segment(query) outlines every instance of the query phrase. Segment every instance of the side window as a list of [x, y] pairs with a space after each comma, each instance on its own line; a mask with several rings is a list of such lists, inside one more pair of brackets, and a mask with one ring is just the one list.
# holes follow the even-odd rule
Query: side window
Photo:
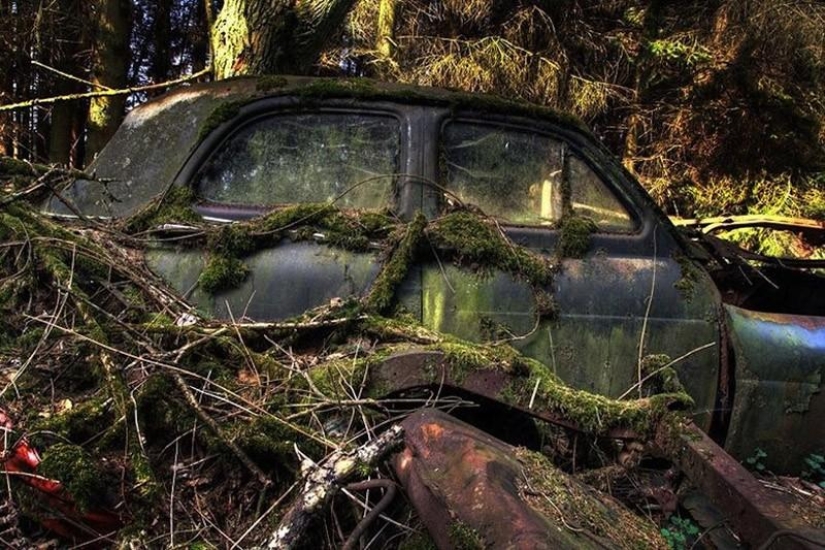
[[[534, 226], [554, 225], [560, 220], [567, 204], [573, 213], [592, 219], [601, 231], [626, 232], [634, 229], [634, 223], [630, 215], [595, 172], [584, 162], [569, 152], [563, 143], [551, 137], [527, 130], [489, 124], [459, 121], [446, 124], [442, 131], [441, 156], [442, 184], [463, 202], [477, 206], [485, 213], [510, 224]], [[565, 190], [569, 190], [569, 197], [564, 196]]]
[[555, 223], [561, 216], [561, 187], [563, 168], [561, 143], [542, 135], [508, 128], [453, 121], [445, 126], [442, 137], [442, 176], [444, 185], [463, 202], [477, 206], [485, 213], [510, 223], [522, 225], [545, 225]]
[[196, 178], [196, 187], [200, 196], [210, 202], [243, 206], [264, 206], [336, 200], [337, 205], [347, 208], [379, 209], [393, 205], [394, 177], [399, 168], [401, 124], [393, 117], [373, 114], [329, 113], [300, 113], [276, 115], [253, 122], [231, 136], [207, 162]]
[[568, 159], [568, 176], [570, 180], [571, 206], [574, 214], [589, 218], [594, 221], [599, 229], [608, 232], [629, 232], [636, 226], [627, 211], [605, 185], [599, 176], [584, 162], [574, 155], [570, 155]]

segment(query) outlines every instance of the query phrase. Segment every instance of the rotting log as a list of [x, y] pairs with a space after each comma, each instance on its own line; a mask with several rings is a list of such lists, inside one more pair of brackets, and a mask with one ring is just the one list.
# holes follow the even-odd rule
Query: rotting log
[[387, 454], [401, 443], [404, 431], [400, 425], [394, 425], [379, 436], [353, 451], [340, 450], [333, 453], [323, 464], [311, 466], [300, 493], [269, 538], [260, 548], [285, 550], [293, 548], [298, 544], [311, 521], [319, 511], [324, 510], [343, 483], [359, 471], [373, 466]]

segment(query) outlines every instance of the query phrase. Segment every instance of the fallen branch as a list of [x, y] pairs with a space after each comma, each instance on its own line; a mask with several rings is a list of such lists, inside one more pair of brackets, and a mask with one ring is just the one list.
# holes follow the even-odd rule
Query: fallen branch
[[365, 467], [371, 467], [390, 451], [402, 442], [403, 430], [400, 425], [393, 425], [383, 434], [353, 451], [335, 451], [322, 465], [314, 465], [306, 476], [304, 486], [299, 496], [282, 518], [278, 526], [266, 543], [262, 544], [259, 548], [286, 550], [296, 547], [312, 518], [329, 503], [344, 482], [355, 473]]
[[122, 89], [114, 89], [96, 91], [45, 98], [38, 98], [18, 103], [0, 106], [0, 112], [9, 111], [56, 103], [63, 101], [68, 101], [108, 96], [128, 95], [138, 92], [164, 88], [197, 79], [210, 73], [211, 69], [207, 68], [191, 75], [161, 83]]

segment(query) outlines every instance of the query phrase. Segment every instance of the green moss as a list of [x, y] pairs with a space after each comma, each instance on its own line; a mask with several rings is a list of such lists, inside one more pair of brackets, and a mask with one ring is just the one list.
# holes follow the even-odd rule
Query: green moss
[[700, 274], [698, 269], [691, 260], [682, 254], [674, 254], [673, 258], [678, 264], [680, 268], [680, 277], [673, 285], [684, 299], [690, 303], [695, 293], [696, 286], [699, 280]]
[[234, 288], [238, 286], [246, 279], [249, 274], [249, 267], [237, 258], [217, 254], [213, 254], [209, 258], [206, 265], [200, 275], [198, 281], [200, 288], [209, 293], [214, 293], [222, 290]]
[[257, 250], [277, 245], [288, 231], [292, 231], [290, 236], [295, 240], [314, 239], [316, 234], [323, 234], [326, 244], [349, 250], [361, 252], [369, 250], [374, 239], [384, 239], [397, 222], [384, 213], [344, 213], [329, 203], [310, 203], [294, 205], [248, 221], [238, 222], [211, 230], [207, 238], [207, 247], [211, 255], [200, 278], [201, 288], [210, 293], [237, 286], [245, 280], [249, 270], [241, 259]]
[[37, 473], [48, 478], [59, 480], [74, 500], [80, 510], [85, 511], [100, 502], [100, 498], [106, 488], [105, 479], [97, 468], [95, 460], [80, 446], [58, 443], [48, 448], [43, 454], [43, 458]]
[[42, 166], [40, 171], [36, 165], [32, 165], [26, 162], [8, 157], [0, 156], [0, 178], [11, 176], [36, 176], [48, 170], [48, 167]]
[[426, 233], [433, 245], [451, 256], [457, 264], [478, 268], [496, 268], [522, 278], [534, 286], [543, 286], [551, 283], [555, 269], [554, 265], [546, 259], [512, 243], [493, 222], [481, 218], [477, 215], [469, 212], [460, 211], [445, 216], [431, 224]]
[[612, 497], [598, 491], [558, 469], [545, 456], [519, 447], [515, 454], [524, 469], [524, 479], [530, 480], [529, 487], [521, 482], [519, 488], [523, 498], [535, 509], [555, 524], [575, 525], [598, 538], [592, 540], [604, 541], [600, 546], [615, 548], [668, 548], [652, 521], [633, 513]]
[[385, 262], [372, 287], [366, 301], [368, 311], [379, 313], [385, 312], [392, 304], [395, 298], [395, 293], [398, 287], [407, 275], [411, 265], [415, 258], [424, 233], [427, 222], [422, 212], [418, 212], [413, 220], [403, 231], [397, 239], [397, 243]]
[[256, 84], [256, 90], [262, 92], [267, 92], [278, 89], [283, 88], [288, 85], [289, 82], [287, 78], [279, 75], [265, 75], [258, 78]]
[[212, 111], [204, 121], [198, 133], [198, 137], [197, 141], [201, 142], [223, 123], [228, 121], [238, 115], [242, 106], [246, 104], [250, 100], [240, 100], [238, 101], [229, 101], [222, 103]]
[[684, 392], [664, 393], [632, 401], [619, 401], [605, 396], [571, 388], [562, 383], [545, 365], [536, 361], [525, 359], [521, 364], [527, 371], [524, 375], [513, 379], [510, 384], [501, 394], [504, 401], [517, 406], [526, 407], [533, 400], [533, 410], [544, 409], [564, 417], [578, 424], [582, 429], [595, 435], [603, 434], [613, 428], [627, 428], [635, 431], [643, 436], [649, 435], [663, 417], [670, 413], [671, 409], [684, 410], [693, 406], [693, 400]]
[[110, 402], [107, 398], [96, 397], [79, 402], [72, 408], [37, 422], [35, 426], [35, 431], [48, 431], [56, 433], [70, 441], [80, 443], [91, 439], [107, 430], [112, 424], [114, 420], [111, 410]]
[[167, 224], [197, 224], [202, 222], [202, 217], [194, 211], [192, 207], [196, 200], [196, 195], [190, 187], [184, 186], [172, 186], [168, 191], [151, 202], [123, 222], [122, 228], [124, 232], [132, 234], [141, 232]]
[[559, 236], [556, 248], [556, 254], [558, 258], [582, 258], [590, 248], [591, 236], [597, 229], [596, 224], [588, 218], [573, 216], [566, 216], [561, 221], [559, 227]]
[[296, 433], [282, 423], [266, 416], [261, 416], [250, 422], [241, 424], [235, 440], [239, 447], [245, 451], [252, 460], [266, 468], [273, 468], [279, 465], [290, 464], [294, 455], [294, 445]]
[[450, 525], [449, 534], [449, 539], [452, 546], [455, 550], [484, 550], [487, 546], [482, 536], [477, 530], [466, 524], [460, 521], [455, 521]]

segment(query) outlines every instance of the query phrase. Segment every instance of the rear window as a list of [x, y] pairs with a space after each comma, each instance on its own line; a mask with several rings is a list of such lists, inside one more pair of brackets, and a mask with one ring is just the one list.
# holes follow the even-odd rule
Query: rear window
[[473, 122], [456, 121], [446, 124], [442, 133], [441, 174], [442, 184], [463, 202], [479, 207], [484, 213], [514, 225], [540, 226], [553, 226], [561, 219], [566, 202], [574, 214], [592, 219], [601, 231], [625, 232], [633, 230], [635, 225], [630, 215], [597, 174], [582, 160], [569, 152], [564, 143], [549, 136], [524, 129]]
[[395, 117], [373, 114], [328, 112], [283, 114], [257, 120], [233, 134], [205, 164], [196, 179], [196, 187], [200, 196], [208, 202], [245, 206], [266, 206], [297, 203], [335, 201], [337, 205], [346, 208], [379, 209], [391, 206], [393, 199], [395, 174], [399, 171], [401, 131], [399, 122]]

